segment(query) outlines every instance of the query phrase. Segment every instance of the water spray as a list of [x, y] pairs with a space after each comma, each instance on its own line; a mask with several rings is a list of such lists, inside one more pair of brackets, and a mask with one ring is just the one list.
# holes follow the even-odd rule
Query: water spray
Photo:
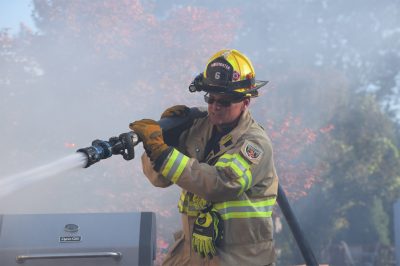
[[56, 176], [68, 171], [84, 167], [87, 163], [87, 157], [81, 153], [76, 153], [71, 155], [70, 155], [39, 167], [37, 167], [27, 171], [6, 177], [0, 179], [0, 198], [11, 194], [19, 190], [32, 184], [53, 176]]

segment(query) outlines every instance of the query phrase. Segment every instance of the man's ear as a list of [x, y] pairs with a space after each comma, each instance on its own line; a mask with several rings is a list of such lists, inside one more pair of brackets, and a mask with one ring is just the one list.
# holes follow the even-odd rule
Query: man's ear
[[246, 110], [249, 106], [250, 104], [250, 98], [245, 98], [243, 101], [244, 105], [243, 103], [243, 107], [242, 111]]

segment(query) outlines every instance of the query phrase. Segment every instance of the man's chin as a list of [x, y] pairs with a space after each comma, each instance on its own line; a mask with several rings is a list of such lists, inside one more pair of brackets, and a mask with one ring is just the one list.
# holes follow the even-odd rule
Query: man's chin
[[210, 117], [210, 122], [215, 126], [219, 126], [223, 124], [223, 120], [221, 119], [219, 119], [215, 117]]

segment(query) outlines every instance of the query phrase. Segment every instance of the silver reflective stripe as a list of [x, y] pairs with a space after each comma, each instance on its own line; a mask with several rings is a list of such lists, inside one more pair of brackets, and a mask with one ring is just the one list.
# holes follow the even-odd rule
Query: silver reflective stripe
[[226, 163], [230, 161], [232, 159], [229, 159], [225, 157], [220, 157], [222, 158], [218, 159], [218, 162], [221, 162]]
[[234, 174], [238, 177], [237, 182], [240, 183], [241, 188], [238, 194], [239, 195], [243, 194], [243, 192], [249, 189], [251, 185], [252, 179], [251, 173], [249, 167], [250, 169], [250, 166], [240, 154], [225, 154], [217, 161], [216, 166], [222, 168], [228, 168], [232, 170]]
[[242, 164], [235, 156], [232, 161], [232, 163], [236, 164], [240, 170], [244, 173], [247, 172], [245, 171], [249, 169], [247, 168], [243, 165]]
[[222, 209], [218, 209], [218, 211], [221, 215], [224, 214], [236, 212], [244, 212], [248, 213], [255, 212], [253, 213], [262, 212], [270, 212], [272, 211], [274, 206], [262, 206], [258, 207], [248, 206], [238, 206], [236, 207], [229, 207]]
[[268, 218], [272, 216], [273, 207], [276, 202], [276, 197], [255, 201], [242, 197], [241, 196], [242, 200], [229, 201], [217, 203], [214, 204], [214, 208], [221, 214], [223, 220], [242, 218]]
[[249, 168], [243, 165], [237, 158], [237, 156], [241, 156], [238, 154], [234, 154], [234, 155], [223, 157], [220, 158], [217, 163], [219, 162], [221, 163], [228, 164], [229, 167], [229, 163], [233, 163], [238, 166], [239, 169], [243, 172], [245, 172]]
[[170, 180], [172, 180], [173, 176], [176, 172], [178, 168], [184, 157], [185, 156], [181, 153], [178, 153], [177, 157], [173, 163], [172, 167], [170, 169], [165, 177]]

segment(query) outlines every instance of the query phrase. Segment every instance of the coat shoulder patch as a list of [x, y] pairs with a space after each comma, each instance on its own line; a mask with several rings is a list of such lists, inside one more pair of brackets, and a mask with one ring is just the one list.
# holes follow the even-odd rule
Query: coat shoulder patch
[[246, 159], [255, 164], [258, 164], [264, 152], [263, 151], [260, 147], [255, 144], [251, 142], [246, 140], [242, 146], [241, 148], [241, 152]]

